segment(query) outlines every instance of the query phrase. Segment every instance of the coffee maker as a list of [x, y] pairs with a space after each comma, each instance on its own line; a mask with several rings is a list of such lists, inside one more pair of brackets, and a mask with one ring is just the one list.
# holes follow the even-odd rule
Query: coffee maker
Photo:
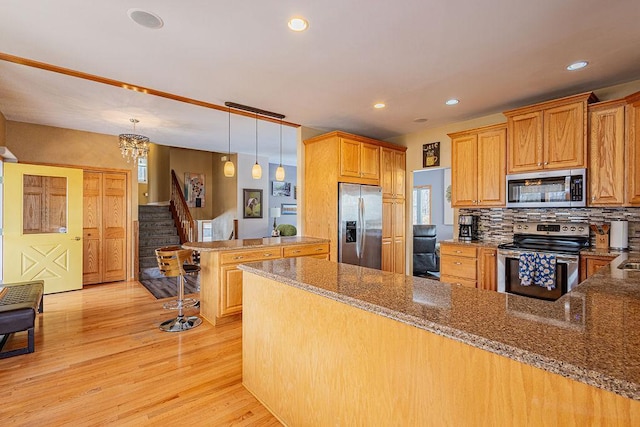
[[459, 229], [459, 235], [458, 239], [462, 241], [469, 241], [477, 239], [477, 217], [472, 215], [459, 215], [458, 219]]

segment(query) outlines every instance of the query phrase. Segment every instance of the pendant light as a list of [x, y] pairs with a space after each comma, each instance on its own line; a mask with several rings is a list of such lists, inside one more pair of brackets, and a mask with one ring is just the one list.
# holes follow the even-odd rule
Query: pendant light
[[276, 181], [284, 181], [285, 177], [285, 171], [282, 165], [282, 118], [280, 121], [280, 163], [276, 170], [275, 177]]
[[252, 175], [253, 179], [260, 179], [262, 175], [262, 172], [261, 167], [258, 162], [258, 117], [256, 113], [256, 161], [252, 169]]
[[230, 151], [230, 137], [231, 133], [230, 128], [230, 116], [231, 118], [230, 108], [228, 108], [228, 157], [223, 169], [225, 178], [226, 177], [233, 177], [235, 173], [235, 168], [234, 164], [231, 160]]

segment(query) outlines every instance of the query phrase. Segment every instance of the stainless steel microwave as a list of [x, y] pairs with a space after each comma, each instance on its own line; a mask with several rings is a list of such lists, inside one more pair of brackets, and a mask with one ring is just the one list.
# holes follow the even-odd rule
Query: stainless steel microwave
[[506, 180], [507, 201], [506, 207], [586, 207], [586, 169], [571, 169], [569, 170], [557, 170], [532, 173], [507, 175]]

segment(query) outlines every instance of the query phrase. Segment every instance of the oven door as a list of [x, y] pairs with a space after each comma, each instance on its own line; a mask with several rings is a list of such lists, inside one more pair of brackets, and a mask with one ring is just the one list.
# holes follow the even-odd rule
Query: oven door
[[519, 259], [521, 254], [532, 251], [504, 250], [498, 250], [498, 291], [515, 294], [547, 300], [555, 300], [559, 298], [578, 284], [579, 264], [579, 255], [556, 254], [556, 287], [550, 291], [547, 288], [533, 285], [527, 286], [521, 286], [519, 276]]

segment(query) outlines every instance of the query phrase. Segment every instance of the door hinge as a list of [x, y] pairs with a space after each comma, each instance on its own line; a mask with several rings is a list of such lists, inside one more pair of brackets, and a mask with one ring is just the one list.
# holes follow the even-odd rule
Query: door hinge
[[2, 176], [0, 176], [0, 184], [3, 184], [4, 177]]

